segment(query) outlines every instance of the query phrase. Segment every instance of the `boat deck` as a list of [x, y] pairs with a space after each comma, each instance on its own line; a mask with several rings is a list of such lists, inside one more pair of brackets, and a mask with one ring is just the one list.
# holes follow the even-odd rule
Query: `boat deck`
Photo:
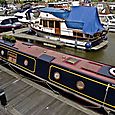
[[21, 39], [25, 39], [29, 41], [30, 40], [39, 42], [44, 43], [42, 44], [48, 46], [52, 47], [56, 47], [54, 48], [58, 47], [59, 47], [59, 48], [64, 46], [65, 44], [59, 41], [55, 41], [50, 39], [48, 39], [41, 37], [30, 35], [23, 32], [25, 32], [29, 30], [29, 27], [25, 27], [27, 28], [23, 28], [15, 30], [15, 31], [14, 35], [12, 31], [11, 31], [0, 33], [0, 35], [6, 35], [4, 34], [9, 35], [11, 35], [19, 39], [20, 40]]
[[54, 93], [50, 90], [31, 81], [25, 78], [19, 77], [21, 76], [7, 69], [2, 66], [0, 66], [0, 88], [3, 89], [4, 89], [8, 102], [8, 103], [5, 109], [4, 109], [2, 105], [0, 103], [0, 115], [89, 115], [97, 115], [97, 113], [85, 108], [78, 104], [68, 99], [67, 99], [60, 95], [58, 95]]

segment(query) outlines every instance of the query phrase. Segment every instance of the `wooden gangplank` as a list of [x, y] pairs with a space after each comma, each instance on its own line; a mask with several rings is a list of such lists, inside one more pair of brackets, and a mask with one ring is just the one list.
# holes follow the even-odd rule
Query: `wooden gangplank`
[[5, 108], [5, 110], [0, 104], [0, 113], [1, 111], [3, 115], [98, 115], [98, 114], [86, 108], [85, 108], [78, 104], [60, 95], [55, 94], [55, 93], [48, 89], [29, 80], [25, 78], [24, 78], [18, 74], [11, 71], [7, 69], [2, 66], [0, 66], [0, 88], [4, 89], [8, 101], [8, 105]]

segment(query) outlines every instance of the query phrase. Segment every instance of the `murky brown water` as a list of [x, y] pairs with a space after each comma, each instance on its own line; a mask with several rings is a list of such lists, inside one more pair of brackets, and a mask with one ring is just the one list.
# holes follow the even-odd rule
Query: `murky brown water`
[[108, 40], [109, 42], [107, 46], [97, 51], [86, 51], [70, 48], [68, 47], [67, 49], [67, 47], [63, 49], [61, 49], [62, 52], [67, 53], [78, 56], [91, 60], [103, 63], [108, 64], [115, 66], [115, 33], [108, 33], [109, 40], [108, 38]]

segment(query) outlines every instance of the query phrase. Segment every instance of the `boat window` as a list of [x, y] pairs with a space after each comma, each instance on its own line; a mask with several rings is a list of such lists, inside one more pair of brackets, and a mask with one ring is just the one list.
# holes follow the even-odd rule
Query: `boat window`
[[18, 19], [22, 19], [24, 17], [22, 16], [14, 16], [18, 18]]
[[39, 17], [40, 13], [39, 9], [33, 9], [32, 12], [33, 13], [35, 18]]
[[16, 63], [17, 56], [18, 55], [13, 52], [10, 52], [9, 50], [8, 55], [8, 61], [13, 62], [11, 63]]
[[43, 25], [44, 27], [48, 27], [47, 20], [43, 20]]
[[50, 20], [49, 23], [49, 27], [55, 28], [54, 27], [54, 21]]
[[77, 33], [73, 31], [73, 36], [76, 36], [77, 34]]
[[40, 19], [40, 25], [42, 25], [42, 19]]
[[77, 33], [77, 36], [83, 37], [83, 33]]
[[92, 36], [97, 37], [97, 33], [96, 33]]
[[97, 32], [99, 33], [95, 33], [94, 36], [95, 37], [100, 37], [101, 35], [101, 33]]
[[11, 19], [12, 23], [18, 22], [18, 18], [13, 18]]
[[71, 64], [74, 64], [78, 62], [79, 60], [75, 58], [70, 58], [72, 57], [68, 58], [64, 61], [69, 63]]
[[115, 15], [113, 15], [114, 20], [115, 19]]
[[60, 28], [60, 22], [59, 21], [55, 21], [55, 26], [56, 28]]
[[89, 34], [85, 34], [85, 38], [86, 36], [87, 38], [91, 36]]
[[112, 16], [108, 16], [109, 19], [112, 20]]
[[1, 25], [10, 24], [10, 20], [8, 19], [4, 20], [1, 22]]
[[93, 35], [89, 35], [91, 39], [92, 37], [93, 39]]
[[85, 34], [85, 37], [88, 38], [93, 38], [93, 35]]
[[103, 16], [101, 16], [100, 19], [102, 22], [106, 22], [106, 18]]
[[83, 33], [78, 32], [74, 31], [73, 30], [73, 35], [76, 36], [83, 37]]

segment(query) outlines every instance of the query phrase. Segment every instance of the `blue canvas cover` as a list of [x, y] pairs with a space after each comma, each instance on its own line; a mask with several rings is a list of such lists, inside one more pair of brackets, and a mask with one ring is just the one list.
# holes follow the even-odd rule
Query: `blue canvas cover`
[[71, 11], [67, 19], [66, 18], [66, 23], [68, 28], [81, 29], [84, 31], [82, 32], [92, 35], [95, 33], [100, 31], [104, 29], [100, 21], [98, 16], [98, 12], [96, 7], [82, 6], [73, 6]]
[[61, 9], [49, 7], [44, 7], [46, 8], [42, 8], [39, 10], [46, 13], [50, 13], [57, 17], [62, 19], [66, 19], [68, 17], [69, 13], [69, 12], [70, 11]]

